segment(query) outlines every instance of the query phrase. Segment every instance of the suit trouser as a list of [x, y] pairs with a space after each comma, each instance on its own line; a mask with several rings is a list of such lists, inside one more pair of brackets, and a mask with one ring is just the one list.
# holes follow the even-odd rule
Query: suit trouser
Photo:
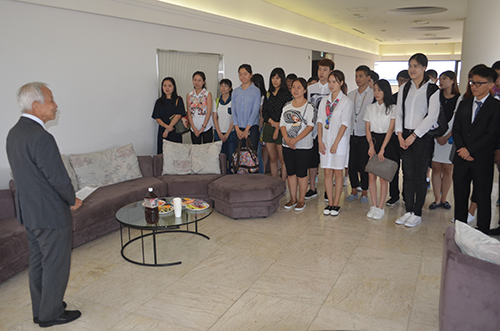
[[365, 136], [359, 136], [351, 135], [350, 139], [349, 162], [349, 177], [352, 188], [357, 188], [360, 184], [360, 180], [358, 174], [359, 172], [361, 179], [361, 186], [362, 190], [368, 190], [369, 182], [368, 177], [368, 173], [364, 171], [369, 158], [368, 155], [369, 144]]
[[454, 165], [453, 174], [453, 184], [455, 204], [455, 219], [463, 222], [467, 222], [468, 214], [469, 199], [471, 187], [471, 181], [473, 184], [474, 200], [477, 204], [477, 227], [481, 232], [488, 233], [490, 228], [491, 214], [491, 195], [494, 171], [493, 157], [491, 160], [480, 160], [460, 162]]
[[[408, 149], [402, 151], [403, 183], [404, 188], [403, 193], [405, 198], [406, 212], [412, 212], [418, 216], [422, 216], [422, 210], [425, 200], [427, 192], [427, 187], [426, 176], [427, 170], [432, 154], [432, 150], [434, 142], [432, 138], [426, 134], [420, 138], [416, 138], [412, 145], [409, 146]], [[411, 133], [411, 131], [405, 129], [402, 136], [406, 139]]]
[[55, 229], [34, 229], [26, 228], [29, 244], [30, 251], [29, 278], [30, 291], [32, 303], [33, 317], [37, 317], [41, 321], [48, 321], [53, 320], [58, 317], [64, 312], [64, 308], [62, 304], [64, 295], [68, 282], [71, 260], [72, 232], [72, 225], [67, 227]]

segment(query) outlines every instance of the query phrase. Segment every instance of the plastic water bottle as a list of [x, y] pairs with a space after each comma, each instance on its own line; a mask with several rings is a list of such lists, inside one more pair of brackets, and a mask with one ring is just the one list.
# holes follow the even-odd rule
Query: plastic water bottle
[[147, 194], [144, 199], [145, 215], [145, 219], [147, 223], [153, 224], [158, 222], [159, 218], [158, 199], [157, 195], [153, 192], [153, 188], [149, 188]]

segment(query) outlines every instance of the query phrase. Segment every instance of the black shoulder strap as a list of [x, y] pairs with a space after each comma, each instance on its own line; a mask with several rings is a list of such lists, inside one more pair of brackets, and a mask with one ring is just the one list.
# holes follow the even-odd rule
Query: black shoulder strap
[[403, 90], [402, 107], [403, 119], [402, 120], [402, 128], [404, 131], [405, 119], [405, 101], [409, 92], [409, 90], [411, 86], [411, 80], [410, 80], [403, 86]]
[[427, 109], [429, 106], [429, 102], [431, 97], [435, 92], [439, 90], [439, 87], [435, 84], [429, 83], [427, 89], [426, 93], [427, 97]]

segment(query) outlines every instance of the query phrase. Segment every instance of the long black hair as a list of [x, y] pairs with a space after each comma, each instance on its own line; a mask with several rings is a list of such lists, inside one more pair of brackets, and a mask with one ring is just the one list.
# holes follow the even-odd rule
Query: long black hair
[[165, 81], [170, 81], [172, 84], [174, 89], [173, 90], [171, 97], [172, 100], [177, 100], [178, 97], [176, 85], [174, 78], [170, 77], [167, 77], [163, 79], [161, 85], [161, 94], [160, 101], [163, 105], [164, 104], [166, 99], [167, 99], [166, 95], [163, 89], [163, 85]]
[[202, 78], [203, 82], [204, 82], [202, 88], [206, 88], [206, 77], [204, 73], [205, 72], [200, 71], [196, 71], [193, 75], [192, 78], [194, 79], [195, 76], [198, 75]]
[[254, 73], [251, 79], [252, 83], [260, 90], [261, 96], [266, 96], [266, 92], [264, 79], [262, 75], [258, 73], [255, 74]]
[[387, 116], [390, 112], [390, 106], [395, 104], [395, 102], [392, 96], [392, 92], [390, 84], [387, 80], [383, 79], [381, 79], [374, 83], [374, 87], [375, 85], [384, 93], [383, 102], [386, 108], [385, 112]]
[[220, 81], [219, 85], [223, 85], [223, 84], [228, 86], [230, 89], [229, 94], [231, 97], [233, 89], [232, 86], [232, 81], [229, 79], [225, 78]]
[[269, 77], [269, 80], [268, 91], [270, 94], [274, 92], [275, 88], [272, 83], [272, 78], [277, 75], [280, 79], [281, 80], [281, 84], [279, 89], [277, 92], [281, 91], [280, 90], [284, 91], [288, 91], [288, 87], [287, 86], [285, 73], [283, 69], [279, 67], [273, 69]]

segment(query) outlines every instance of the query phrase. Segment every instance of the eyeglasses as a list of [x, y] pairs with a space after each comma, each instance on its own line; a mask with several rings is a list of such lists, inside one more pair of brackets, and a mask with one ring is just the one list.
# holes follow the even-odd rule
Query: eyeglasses
[[479, 88], [481, 85], [491, 83], [487, 81], [485, 82], [479, 82], [469, 81], [469, 85], [471, 86], [475, 86], [475, 87]]

